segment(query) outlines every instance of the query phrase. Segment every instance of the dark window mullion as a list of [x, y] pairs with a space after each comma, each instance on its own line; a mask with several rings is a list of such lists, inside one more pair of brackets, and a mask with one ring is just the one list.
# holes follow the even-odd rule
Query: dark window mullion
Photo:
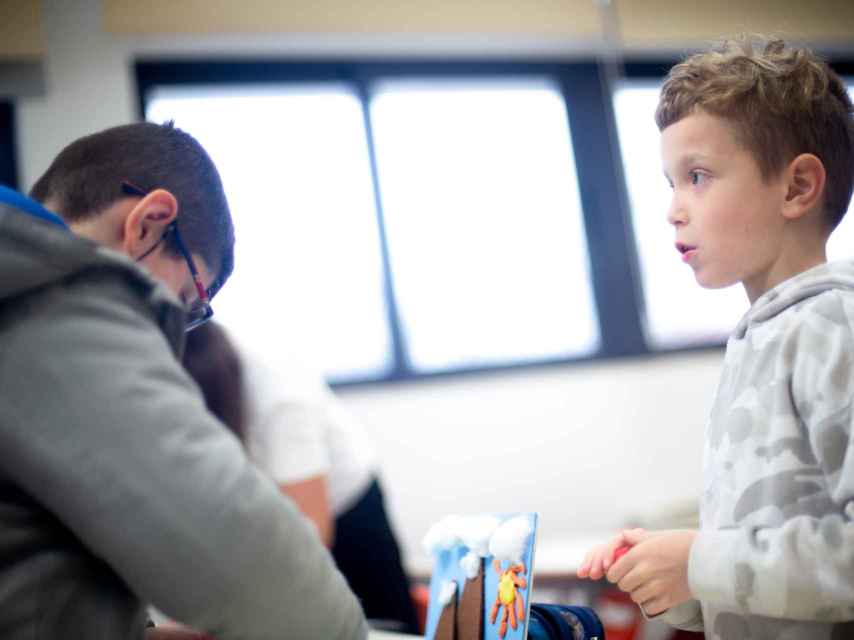
[[410, 360], [406, 348], [393, 282], [387, 236], [385, 228], [381, 187], [379, 178], [372, 122], [370, 112], [370, 100], [369, 81], [364, 78], [360, 78], [354, 81], [362, 109], [371, 175], [380, 245], [383, 276], [383, 287], [386, 306], [386, 314], [391, 342], [393, 362], [389, 378], [403, 378], [412, 376]]
[[14, 189], [18, 189], [18, 175], [15, 144], [15, 131], [14, 104], [10, 101], [0, 101], [0, 184]]
[[562, 78], [562, 89], [566, 103], [576, 163], [595, 296], [602, 340], [601, 356], [621, 356], [641, 354], [648, 351], [642, 327], [643, 302], [638, 275], [638, 263], [628, 208], [628, 200], [616, 136], [612, 97], [600, 76], [602, 70], [594, 63], [568, 67]]

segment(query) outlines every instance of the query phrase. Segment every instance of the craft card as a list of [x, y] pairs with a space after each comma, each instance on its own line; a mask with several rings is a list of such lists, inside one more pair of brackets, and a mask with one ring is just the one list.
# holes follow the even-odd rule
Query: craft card
[[426, 631], [426, 640], [522, 640], [526, 638], [533, 577], [532, 571], [536, 536], [537, 513], [513, 513], [446, 517], [430, 528], [423, 542], [434, 559]]

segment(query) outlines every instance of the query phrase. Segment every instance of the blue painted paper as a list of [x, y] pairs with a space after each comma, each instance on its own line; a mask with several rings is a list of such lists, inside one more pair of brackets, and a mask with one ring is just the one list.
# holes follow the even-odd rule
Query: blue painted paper
[[[484, 589], [483, 616], [484, 640], [522, 640], [526, 639], [531, 594], [533, 583], [533, 568], [537, 523], [537, 514], [532, 512], [523, 513], [491, 514], [500, 519], [502, 523], [520, 516], [527, 518], [531, 531], [523, 547], [522, 560], [525, 566], [525, 574], [517, 574], [527, 580], [526, 588], [518, 588], [517, 592], [523, 599], [525, 616], [514, 631], [508, 623], [505, 636], [501, 639], [499, 632], [503, 609], [499, 609], [495, 624], [490, 623], [489, 616], [498, 595], [499, 576], [494, 569], [492, 556], [483, 559], [482, 568], [484, 572]], [[457, 583], [456, 599], [458, 606], [467, 580], [466, 572], [460, 565], [460, 560], [468, 554], [470, 549], [462, 544], [457, 544], [450, 548], [434, 553], [434, 563], [430, 586], [430, 596], [426, 627], [426, 640], [433, 640], [443, 607], [438, 598], [443, 584], [450, 580]], [[501, 563], [501, 570], [507, 570], [511, 563], [505, 561]]]

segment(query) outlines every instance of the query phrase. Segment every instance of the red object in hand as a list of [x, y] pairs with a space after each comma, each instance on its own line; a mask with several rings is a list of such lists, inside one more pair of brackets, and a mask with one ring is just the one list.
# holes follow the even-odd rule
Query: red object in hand
[[632, 548], [628, 545], [622, 545], [615, 550], [612, 560], [612, 564], [616, 563], [616, 562]]

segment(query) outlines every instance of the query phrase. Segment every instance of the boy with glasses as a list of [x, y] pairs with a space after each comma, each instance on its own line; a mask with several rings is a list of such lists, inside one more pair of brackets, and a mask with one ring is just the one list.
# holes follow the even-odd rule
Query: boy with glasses
[[363, 638], [366, 624], [359, 605], [305, 520], [247, 460], [238, 442], [205, 409], [201, 395], [179, 363], [184, 331], [211, 317], [210, 301], [232, 272], [234, 235], [229, 210], [217, 170], [198, 142], [173, 126], [142, 123], [113, 128], [76, 141], [63, 150], [33, 188], [29, 198], [0, 187], [0, 451], [0, 634], [5, 638], [143, 638], [149, 602], [173, 618], [225, 640], [232, 638]]

